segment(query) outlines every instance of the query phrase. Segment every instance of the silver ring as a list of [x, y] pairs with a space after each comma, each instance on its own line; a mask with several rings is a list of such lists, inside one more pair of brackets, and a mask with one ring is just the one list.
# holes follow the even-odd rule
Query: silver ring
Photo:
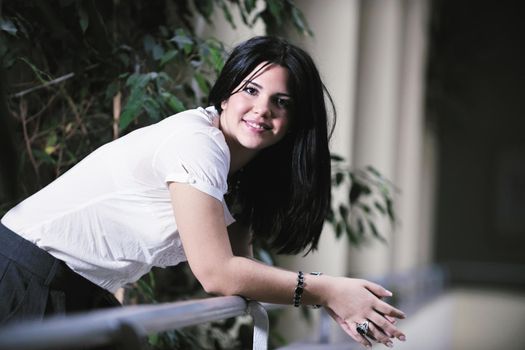
[[359, 334], [363, 335], [363, 336], [367, 334], [369, 329], [369, 321], [365, 321], [365, 322], [357, 324], [356, 329]]

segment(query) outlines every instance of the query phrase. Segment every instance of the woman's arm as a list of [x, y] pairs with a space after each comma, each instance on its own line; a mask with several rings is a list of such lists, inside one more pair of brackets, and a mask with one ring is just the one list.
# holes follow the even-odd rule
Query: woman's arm
[[[250, 299], [266, 302], [284, 304], [292, 304], [293, 296], [297, 281], [297, 273], [266, 265], [251, 259], [234, 255], [225, 224], [222, 204], [216, 199], [186, 184], [170, 183], [169, 187], [176, 221], [187, 258], [193, 273], [208, 293], [222, 295], [240, 295]], [[302, 297], [302, 304], [321, 304], [327, 308], [345, 331], [363, 345], [369, 345], [369, 341], [356, 332], [355, 325], [366, 320], [371, 321], [371, 333], [377, 340], [390, 345], [389, 335], [403, 340], [404, 336], [384, 315], [400, 318], [404, 318], [404, 314], [380, 299], [391, 295], [385, 289], [368, 281], [323, 275], [305, 277], [305, 278], [306, 285]]]

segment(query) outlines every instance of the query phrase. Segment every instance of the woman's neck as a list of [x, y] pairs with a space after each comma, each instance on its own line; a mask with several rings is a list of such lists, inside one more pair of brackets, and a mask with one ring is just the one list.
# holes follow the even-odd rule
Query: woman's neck
[[230, 164], [229, 175], [235, 174], [238, 170], [242, 168], [247, 164], [254, 158], [257, 153], [256, 151], [244, 148], [237, 143], [231, 142], [226, 138], [226, 141], [230, 151]]

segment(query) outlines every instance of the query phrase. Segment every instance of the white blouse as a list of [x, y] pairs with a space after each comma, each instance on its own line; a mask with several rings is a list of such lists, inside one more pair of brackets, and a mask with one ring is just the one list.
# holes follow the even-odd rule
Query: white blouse
[[1, 220], [4, 225], [67, 264], [71, 269], [98, 285], [112, 292], [126, 284], [137, 280], [154, 266], [164, 267], [175, 265], [186, 259], [174, 218], [168, 187], [169, 182], [187, 183], [223, 203], [226, 223], [230, 224], [234, 221], [224, 201], [230, 162], [230, 153], [222, 133], [218, 127], [218, 114], [213, 107], [185, 111], [167, 118], [153, 125], [136, 130], [99, 148], [53, 182], [9, 211]]

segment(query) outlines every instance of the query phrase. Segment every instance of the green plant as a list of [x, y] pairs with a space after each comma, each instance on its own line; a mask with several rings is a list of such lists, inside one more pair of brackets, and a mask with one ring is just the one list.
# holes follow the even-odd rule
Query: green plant
[[394, 194], [396, 189], [394, 185], [372, 166], [368, 166], [362, 169], [352, 169], [345, 165], [342, 157], [332, 154], [332, 180], [333, 188], [341, 188], [345, 194], [341, 199], [334, 196], [331, 209], [327, 221], [333, 228], [337, 238], [345, 234], [351, 245], [359, 245], [368, 237], [372, 237], [386, 243], [386, 239], [382, 234], [375, 223], [382, 217], [387, 218], [390, 224], [396, 224], [394, 205]]

